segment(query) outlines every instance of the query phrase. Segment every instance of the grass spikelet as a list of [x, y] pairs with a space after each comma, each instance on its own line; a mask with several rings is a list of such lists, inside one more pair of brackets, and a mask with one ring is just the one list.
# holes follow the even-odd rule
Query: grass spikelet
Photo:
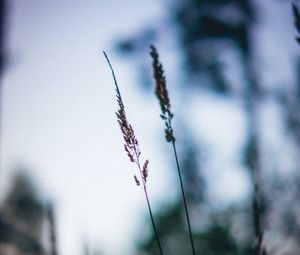
[[145, 182], [145, 184], [148, 176], [148, 165], [149, 161], [147, 160], [146, 160], [143, 166], [142, 174], [143, 178], [143, 179]]
[[183, 184], [181, 171], [177, 154], [176, 146], [175, 141], [175, 137], [173, 133], [172, 122], [173, 114], [171, 111], [171, 106], [167, 89], [166, 84], [166, 80], [162, 64], [160, 62], [158, 53], [155, 47], [152, 44], [150, 47], [150, 55], [152, 59], [153, 74], [155, 82], [155, 94], [158, 99], [160, 105], [161, 111], [161, 115], [160, 113], [161, 118], [165, 121], [165, 135], [167, 142], [171, 143], [172, 145], [178, 173], [181, 191], [186, 217], [191, 245], [192, 250], [192, 254], [194, 255], [196, 254], [192, 234], [189, 214], [187, 206], [186, 198], [184, 189]]
[[114, 70], [106, 53], [103, 51], [105, 57], [111, 70], [115, 86], [116, 92], [117, 101], [119, 108], [117, 112], [116, 111], [117, 118], [121, 131], [123, 135], [124, 143], [124, 148], [130, 161], [131, 162], [136, 164], [141, 180], [136, 176], [138, 175], [134, 175], [134, 180], [137, 186], [142, 186], [144, 191], [152, 224], [158, 247], [160, 254], [163, 255], [163, 253], [158, 234], [149, 200], [146, 183], [148, 175], [148, 165], [149, 161], [147, 159], [144, 163], [142, 167], [140, 158], [141, 152], [139, 148], [139, 144], [134, 132], [134, 130], [131, 125], [128, 121], [126, 116], [124, 104], [121, 95], [117, 81], [115, 75]]
[[152, 65], [153, 69], [153, 73], [155, 82], [155, 94], [157, 97], [159, 101], [161, 110], [161, 117], [165, 122], [165, 135], [167, 142], [171, 142], [176, 140], [173, 134], [173, 131], [171, 123], [173, 117], [173, 113], [171, 111], [171, 107], [167, 89], [166, 84], [166, 80], [163, 69], [162, 65], [159, 61], [159, 56], [154, 46], [150, 46], [151, 51], [150, 52], [153, 61]]

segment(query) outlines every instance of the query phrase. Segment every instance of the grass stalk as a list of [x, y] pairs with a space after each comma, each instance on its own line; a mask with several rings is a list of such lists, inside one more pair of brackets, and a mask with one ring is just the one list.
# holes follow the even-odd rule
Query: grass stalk
[[173, 133], [172, 122], [173, 114], [171, 111], [171, 107], [167, 89], [166, 86], [166, 79], [164, 73], [163, 67], [159, 60], [159, 56], [155, 47], [150, 45], [150, 54], [152, 58], [153, 62], [152, 64], [155, 83], [155, 93], [159, 101], [161, 109], [161, 117], [165, 122], [165, 135], [166, 141], [172, 144], [175, 159], [178, 173], [181, 191], [185, 212], [188, 228], [190, 243], [191, 243], [192, 253], [194, 255], [196, 254], [195, 249], [191, 228], [190, 218], [189, 215], [186, 198], [183, 183], [182, 176], [176, 149], [175, 138]]
[[155, 223], [150, 203], [146, 185], [148, 174], [148, 165], [149, 161], [147, 159], [141, 166], [140, 160], [141, 150], [140, 152], [138, 141], [135, 135], [132, 127], [127, 120], [125, 109], [119, 88], [116, 78], [114, 70], [106, 53], [103, 50], [103, 53], [111, 70], [115, 86], [116, 92], [117, 100], [119, 107], [118, 111], [116, 113], [118, 121], [124, 140], [124, 148], [129, 158], [130, 162], [135, 163], [138, 169], [139, 174], [140, 178], [134, 175], [134, 180], [137, 186], [142, 186], [145, 195], [149, 213], [154, 233], [159, 251], [161, 255], [163, 255], [162, 247], [160, 241], [157, 229]]
[[191, 228], [190, 218], [189, 215], [186, 199], [183, 183], [181, 171], [179, 164], [176, 147], [175, 142], [175, 141], [176, 140], [172, 141], [172, 145], [175, 159], [178, 173], [180, 185], [183, 202], [184, 205], [186, 218], [189, 232], [189, 236], [191, 244], [193, 255], [195, 255], [196, 254], [193, 239]]
[[262, 255], [266, 254], [266, 252], [263, 246], [263, 238], [262, 217], [262, 199], [260, 189], [259, 172], [257, 166], [253, 166], [253, 177], [252, 175], [253, 181], [253, 194], [252, 209], [253, 215], [254, 235], [254, 240], [253, 255]]

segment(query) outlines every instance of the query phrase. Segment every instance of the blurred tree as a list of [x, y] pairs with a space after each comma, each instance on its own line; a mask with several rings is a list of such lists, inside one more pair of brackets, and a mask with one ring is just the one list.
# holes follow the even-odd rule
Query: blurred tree
[[[241, 246], [231, 234], [230, 219], [233, 216], [226, 215], [226, 213], [222, 211], [222, 215], [211, 215], [205, 219], [208, 221], [206, 226], [202, 227], [202, 230], [194, 234], [194, 240], [196, 248], [196, 254], [221, 255], [229, 255], [233, 254], [238, 255], [245, 255], [251, 253], [251, 247], [248, 241]], [[184, 213], [182, 205], [179, 202], [168, 210], [157, 215], [157, 221], [159, 228], [160, 235], [162, 239], [163, 246], [166, 253], [176, 255], [186, 255], [190, 249], [189, 244], [186, 239], [187, 234], [187, 230], [185, 226], [183, 213]], [[150, 238], [143, 241], [140, 245], [137, 254], [140, 255], [155, 254], [155, 239], [151, 236]]]
[[6, 22], [7, 4], [5, 0], [1, 0], [0, 3], [0, 80], [2, 79], [2, 75], [4, 64], [5, 57], [4, 48], [5, 36]]
[[[0, 0], [0, 152], [1, 152], [2, 132], [1, 134], [2, 118], [2, 78], [4, 66], [5, 58], [5, 52], [4, 48], [5, 36], [6, 20], [7, 8], [7, 4], [5, 0]], [[1, 168], [0, 170], [0, 188], [1, 186]], [[0, 158], [0, 167], [1, 165], [1, 156]]]
[[57, 231], [56, 220], [53, 205], [50, 203], [49, 203], [46, 208], [46, 215], [48, 223], [49, 233], [49, 242], [50, 250], [49, 255], [58, 255], [57, 242]]
[[94, 246], [92, 249], [91, 245], [90, 245], [85, 241], [84, 243], [83, 241], [82, 254], [85, 255], [101, 255], [105, 253], [102, 253], [101, 249], [98, 247], [95, 248]]
[[0, 208], [0, 254], [6, 255], [9, 254], [13, 255], [30, 254], [44, 254], [44, 251], [41, 238], [42, 234], [44, 218], [44, 208], [42, 203], [33, 186], [29, 177], [22, 172], [18, 172], [12, 181], [10, 190]]
[[[286, 119], [282, 119], [297, 141], [296, 150], [300, 150], [299, 86], [292, 94], [286, 90], [278, 91], [271, 86], [267, 88], [261, 84], [258, 62], [255, 54], [256, 46], [253, 37], [256, 31], [255, 27], [259, 10], [254, 1], [248, 0], [183, 0], [167, 2], [169, 16], [182, 58], [182, 64], [186, 81], [185, 86], [195, 86], [207, 89], [224, 96], [243, 102], [245, 115], [247, 120], [247, 137], [243, 151], [243, 163], [249, 171], [249, 179], [252, 184], [252, 214], [247, 213], [244, 215], [251, 215], [253, 224], [249, 224], [249, 218], [243, 217], [248, 224], [244, 225], [247, 232], [252, 233], [252, 253], [249, 249], [249, 242], [244, 244], [234, 243], [228, 247], [239, 247], [238, 251], [245, 251], [249, 254], [259, 255], [267, 253], [265, 246], [272, 250], [277, 249], [276, 242], [269, 239], [264, 239], [265, 228], [268, 227], [268, 231], [278, 231], [277, 235], [298, 241], [300, 223], [296, 223], [299, 213], [299, 203], [294, 203], [295, 210], [283, 210], [279, 208], [286, 203], [291, 203], [291, 196], [295, 199], [297, 187], [295, 175], [289, 179], [289, 183], [293, 183], [293, 189], [279, 188], [286, 185], [275, 180], [276, 176], [267, 175], [268, 166], [264, 165], [264, 170], [262, 163], [268, 154], [262, 150], [262, 128], [260, 114], [264, 104], [271, 98], [286, 114]], [[170, 211], [157, 216], [162, 228], [161, 233], [167, 239], [163, 242], [171, 252], [172, 248], [166, 240], [172, 238], [177, 254], [185, 254], [182, 239], [184, 227], [174, 226], [175, 221], [178, 225], [182, 224], [180, 216], [181, 209], [178, 202]], [[157, 38], [160, 30], [158, 24], [157, 28], [151, 28], [153, 37], [142, 37], [126, 39], [120, 43], [120, 50], [137, 59], [140, 52], [144, 55], [151, 39]], [[205, 254], [224, 254], [224, 251], [213, 251], [212, 246], [200, 242], [211, 242], [206, 237], [210, 237], [214, 240], [214, 236], [220, 234], [214, 230], [221, 230], [222, 234], [227, 233], [228, 241], [231, 231], [230, 227], [222, 224], [215, 224], [212, 220], [211, 227], [204, 230], [195, 231], [196, 236], [201, 238], [197, 241], [199, 250], [206, 246]], [[238, 68], [231, 69], [235, 76], [241, 77], [241, 84], [235, 86], [228, 78], [228, 67], [231, 63], [225, 62], [228, 55], [235, 59]], [[189, 164], [192, 157], [187, 161], [182, 161], [185, 171], [187, 187], [198, 187], [188, 182], [196, 177], [200, 170], [199, 166], [195, 172]], [[151, 251], [151, 238], [141, 245], [143, 252]], [[299, 254], [299, 249], [297, 245], [290, 247], [289, 254]], [[288, 230], [289, 234], [285, 233], [284, 228], [279, 226], [280, 222], [293, 227]], [[191, 156], [190, 147], [186, 146], [186, 153]], [[240, 254], [233, 248], [229, 254]], [[226, 214], [226, 209], [217, 213], [221, 215]], [[274, 199], [275, 192], [282, 200]], [[198, 206], [207, 202], [200, 200]], [[193, 191], [189, 190], [189, 195], [193, 196]], [[178, 243], [183, 247], [181, 252]], [[284, 105], [282, 98], [286, 98]], [[193, 220], [197, 222], [197, 215]], [[277, 219], [276, 223], [270, 220]], [[294, 167], [299, 170], [298, 166]]]
[[[292, 172], [293, 173], [288, 176], [282, 174], [277, 176], [272, 186], [273, 197], [278, 198], [268, 202], [273, 208], [273, 213], [276, 212], [275, 216], [276, 220], [273, 224], [273, 227], [280, 235], [286, 237], [281, 241], [289, 240], [290, 246], [283, 251], [289, 254], [295, 255], [300, 253], [300, 222], [299, 218], [300, 212], [300, 165], [300, 161], [298, 156], [295, 157]], [[284, 122], [288, 137], [293, 146], [294, 153], [299, 156], [300, 150], [300, 77], [299, 73], [300, 67], [300, 60], [298, 56], [295, 62], [295, 67], [296, 79], [295, 86], [288, 90], [282, 92], [279, 99], [283, 110]], [[280, 203], [276, 202], [278, 199]]]

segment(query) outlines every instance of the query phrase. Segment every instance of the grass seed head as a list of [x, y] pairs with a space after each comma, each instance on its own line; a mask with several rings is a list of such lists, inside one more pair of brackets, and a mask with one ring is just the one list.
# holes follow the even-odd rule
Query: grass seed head
[[[148, 175], [148, 159], [144, 164], [143, 168], [141, 170], [140, 162], [140, 158], [141, 152], [139, 148], [139, 144], [134, 132], [133, 128], [127, 119], [124, 105], [119, 88], [115, 75], [113, 68], [105, 52], [103, 53], [108, 63], [111, 70], [114, 81], [117, 101], [119, 108], [116, 113], [118, 124], [119, 122], [120, 129], [122, 133], [124, 141], [124, 149], [131, 163], [135, 163], [138, 167], [144, 185], [146, 183], [146, 179]], [[134, 175], [135, 184], [140, 185], [140, 181], [136, 175]]]
[[146, 160], [143, 166], [142, 173], [143, 178], [145, 182], [146, 183], [148, 175], [148, 166], [149, 160]]
[[165, 130], [165, 135], [167, 142], [171, 142], [175, 141], [175, 138], [173, 134], [173, 130], [172, 128], [171, 121], [173, 117], [173, 113], [171, 111], [171, 107], [168, 93], [166, 85], [166, 79], [164, 73], [163, 67], [159, 59], [159, 57], [158, 53], [156, 49], [152, 44], [150, 47], [150, 55], [152, 59], [153, 74], [155, 82], [155, 94], [158, 99], [160, 104], [161, 112], [160, 116], [165, 122], [166, 127]]

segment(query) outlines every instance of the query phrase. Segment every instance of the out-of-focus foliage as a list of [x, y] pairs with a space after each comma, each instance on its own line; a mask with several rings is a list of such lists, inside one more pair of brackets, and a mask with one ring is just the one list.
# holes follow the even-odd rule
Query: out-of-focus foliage
[[[246, 139], [241, 152], [241, 160], [248, 171], [249, 181], [252, 187], [252, 194], [247, 203], [234, 208], [240, 213], [228, 215], [228, 223], [214, 221], [210, 216], [212, 212], [208, 213], [208, 217], [202, 217], [211, 202], [202, 198], [206, 190], [198, 191], [200, 185], [205, 188], [205, 180], [201, 177], [201, 184], [195, 184], [198, 176], [202, 176], [203, 167], [192, 163], [193, 159], [199, 157], [199, 152], [191, 153], [190, 148], [195, 145], [185, 146], [186, 155], [191, 155], [181, 162], [186, 178], [186, 187], [189, 191], [189, 206], [192, 211], [194, 226], [194, 236], [199, 254], [257, 254], [261, 253], [284, 254], [299, 254], [299, 231], [300, 227], [299, 214], [300, 210], [299, 189], [299, 161], [296, 157], [292, 167], [283, 163], [284, 157], [290, 157], [292, 153], [299, 154], [300, 145], [299, 76], [295, 86], [284, 86], [279, 89], [274, 86], [265, 86], [260, 78], [262, 74], [256, 71], [262, 66], [255, 56], [256, 48], [254, 37], [257, 29], [260, 12], [259, 6], [255, 1], [247, 0], [184, 0], [182, 1], [167, 1], [166, 6], [169, 15], [166, 19], [175, 39], [181, 62], [181, 71], [185, 81], [183, 88], [180, 93], [188, 93], [189, 88], [195, 87], [204, 88], [227, 97], [234, 101], [238, 100], [242, 102], [244, 114], [247, 121]], [[183, 212], [179, 196], [178, 200], [169, 212], [158, 213], [156, 217], [167, 253], [178, 254], [187, 254], [189, 250], [187, 236], [183, 219]], [[275, 142], [289, 144], [290, 152], [278, 151], [274, 152], [274, 148], [268, 146], [268, 141], [262, 136], [269, 131], [263, 129], [270, 123], [264, 124], [261, 118], [265, 105], [271, 102], [277, 107], [277, 114], [286, 132]], [[163, 41], [161, 30], [162, 25], [160, 20], [157, 25], [147, 29], [152, 31], [151, 36], [144, 37], [142, 31], [138, 37], [133, 36], [121, 41], [119, 50], [134, 59], [140, 59], [139, 64], [143, 66], [144, 55], [149, 44], [154, 40]], [[138, 254], [148, 254], [155, 253], [155, 244], [151, 238], [143, 241]], [[241, 81], [238, 85], [228, 78], [229, 71], [231, 76], [239, 77]], [[227, 209], [218, 209], [217, 216], [227, 215]], [[299, 74], [299, 63], [295, 63], [295, 72]], [[239, 237], [243, 235], [247, 237], [242, 241]], [[232, 62], [226, 60], [229, 54]], [[275, 161], [268, 159], [272, 155]], [[270, 48], [275, 43], [269, 42]], [[203, 145], [195, 144], [201, 149]]]
[[32, 184], [31, 180], [23, 173], [18, 173], [14, 178], [11, 184], [10, 190], [0, 207], [0, 254], [17, 254], [44, 254], [44, 249], [41, 237], [42, 237], [43, 225], [45, 220], [44, 213], [44, 207]]

